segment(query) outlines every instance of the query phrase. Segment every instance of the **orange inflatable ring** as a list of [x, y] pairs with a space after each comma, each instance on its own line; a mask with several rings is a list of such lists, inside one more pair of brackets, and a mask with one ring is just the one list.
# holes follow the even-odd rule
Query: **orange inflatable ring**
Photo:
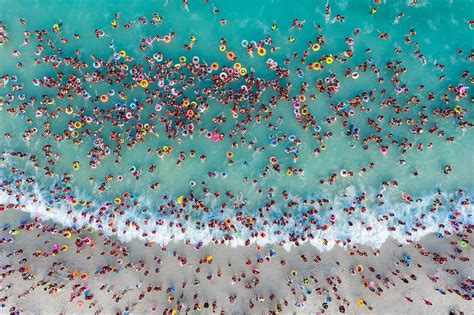
[[228, 60], [234, 60], [235, 58], [235, 54], [232, 52], [228, 52], [226, 55]]

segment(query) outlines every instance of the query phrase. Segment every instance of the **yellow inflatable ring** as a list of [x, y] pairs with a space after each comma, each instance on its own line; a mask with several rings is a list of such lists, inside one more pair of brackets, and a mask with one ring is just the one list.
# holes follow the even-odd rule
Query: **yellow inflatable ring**
[[69, 231], [67, 231], [63, 233], [63, 236], [66, 238], [70, 238], [72, 235], [73, 234]]
[[246, 68], [242, 68], [239, 70], [239, 74], [243, 76], [247, 74], [247, 69]]
[[315, 44], [312, 45], [312, 50], [315, 51], [315, 52], [320, 50], [320, 45], [315, 43]]
[[227, 48], [226, 45], [220, 45], [219, 48], [219, 50], [223, 52], [224, 50], [225, 52]]
[[242, 65], [241, 64], [237, 62], [237, 63], [234, 64], [233, 68], [236, 70], [238, 70], [242, 68]]
[[266, 49], [262, 47], [260, 47], [257, 52], [259, 56], [265, 56], [266, 54]]
[[118, 205], [121, 204], [121, 199], [119, 198], [115, 198], [114, 201], [114, 203]]
[[126, 56], [126, 52], [123, 50], [119, 52], [119, 54], [121, 57], [125, 57]]
[[80, 122], [75, 122], [74, 125], [74, 127], [78, 129], [82, 127], [82, 123]]
[[143, 81], [139, 81], [141, 82], [139, 83], [142, 88], [147, 88], [149, 84], [148, 80], [141, 80]]
[[334, 60], [333, 59], [332, 57], [327, 57], [326, 60], [327, 65], [328, 64], [332, 64]]

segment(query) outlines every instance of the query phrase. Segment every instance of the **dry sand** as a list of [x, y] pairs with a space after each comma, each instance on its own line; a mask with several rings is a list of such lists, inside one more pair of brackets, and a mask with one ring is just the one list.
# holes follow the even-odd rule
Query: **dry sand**
[[[5, 304], [0, 312], [5, 315], [12, 309], [28, 314], [113, 314], [126, 311], [130, 314], [165, 313], [211, 313], [215, 302], [215, 313], [236, 314], [266, 314], [279, 309], [281, 314], [341, 314], [340, 305], [344, 305], [345, 314], [447, 314], [451, 311], [473, 314], [474, 304], [451, 290], [457, 290], [462, 293], [473, 294], [462, 290], [459, 285], [469, 277], [473, 278], [473, 249], [471, 245], [459, 252], [459, 236], [440, 239], [433, 235], [424, 238], [418, 244], [431, 254], [423, 256], [415, 244], [400, 245], [393, 240], [387, 241], [379, 251], [362, 246], [353, 249], [337, 247], [328, 252], [319, 252], [309, 245], [294, 248], [289, 252], [278, 246], [271, 248], [277, 253], [270, 258], [269, 247], [258, 249], [254, 246], [233, 248], [228, 246], [208, 245], [196, 251], [194, 244], [175, 244], [147, 246], [140, 240], [120, 245], [114, 238], [101, 237], [97, 232], [82, 232], [65, 239], [61, 225], [56, 225], [53, 231], [45, 232], [29, 219], [34, 227], [30, 231], [24, 230], [13, 236], [8, 233], [29, 215], [14, 209], [0, 213], [1, 226], [10, 222], [11, 228], [0, 232], [0, 237], [13, 237], [13, 243], [0, 243], [0, 264], [2, 276], [0, 283], [0, 304]], [[78, 237], [82, 239], [89, 237], [96, 245], [95, 249], [88, 245], [78, 254], [75, 242]], [[70, 278], [74, 271], [89, 273], [88, 280]], [[69, 250], [53, 255], [54, 244], [68, 245]], [[127, 247], [129, 254], [125, 256], [111, 253], [118, 246]], [[444, 265], [433, 260], [433, 252], [449, 259]], [[412, 258], [409, 267], [399, 261], [407, 254]], [[102, 275], [95, 272], [106, 266], [118, 271], [109, 271]], [[364, 270], [355, 274], [349, 271], [357, 265], [363, 266]], [[85, 288], [93, 297], [88, 301], [80, 288]], [[364, 281], [373, 282], [374, 292], [364, 285]], [[30, 270], [22, 273], [20, 268], [29, 265]], [[38, 249], [47, 254], [33, 255]], [[212, 262], [203, 262], [208, 256], [212, 256]], [[49, 222], [42, 222], [43, 226], [54, 226]], [[186, 264], [180, 263], [179, 257], [186, 259]], [[235, 297], [234, 303], [230, 304], [230, 296]], [[436, 282], [428, 277], [440, 277]], [[433, 305], [427, 305], [423, 299], [430, 301]], [[360, 298], [366, 303], [359, 306]], [[320, 262], [313, 261], [320, 255]], [[301, 255], [307, 257], [305, 263]], [[79, 308], [81, 301], [85, 306]], [[410, 303], [405, 297], [412, 298]]]

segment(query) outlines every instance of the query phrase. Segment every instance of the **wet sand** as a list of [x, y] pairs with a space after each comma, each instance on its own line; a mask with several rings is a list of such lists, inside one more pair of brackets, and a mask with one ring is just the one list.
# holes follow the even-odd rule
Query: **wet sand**
[[[26, 225], [30, 230], [20, 228], [17, 236], [10, 233], [28, 214], [12, 209], [0, 213], [0, 223], [11, 223], [11, 227], [2, 231], [1, 237], [13, 237], [13, 243], [0, 243], [2, 275], [0, 299], [3, 307], [1, 313], [20, 311], [38, 314], [70, 314], [81, 313], [112, 314], [120, 312], [139, 314], [156, 312], [161, 314], [184, 313], [267, 314], [272, 311], [287, 314], [295, 312], [299, 314], [335, 314], [344, 312], [350, 314], [446, 314], [453, 311], [469, 314], [473, 307], [467, 292], [459, 285], [472, 275], [471, 260], [474, 252], [471, 245], [461, 249], [459, 245], [460, 237], [455, 235], [441, 239], [432, 234], [417, 243], [401, 245], [391, 239], [378, 250], [362, 246], [343, 249], [337, 245], [332, 251], [320, 252], [308, 245], [293, 248], [288, 252], [277, 246], [258, 249], [254, 246], [233, 248], [220, 245], [206, 245], [197, 251], [194, 244], [170, 244], [165, 247], [140, 241], [119, 244], [115, 239], [84, 231], [67, 239], [61, 226], [48, 222], [35, 222], [29, 219]], [[434, 261], [435, 253], [448, 260], [443, 264]], [[406, 254], [410, 257], [409, 266], [403, 259]], [[69, 250], [61, 252], [61, 247], [66, 244]], [[362, 265], [363, 271], [350, 271]], [[75, 279], [72, 275], [75, 271], [80, 273]], [[89, 279], [80, 279], [85, 272]], [[79, 244], [78, 238], [89, 244]], [[470, 233], [462, 238], [469, 241]], [[54, 253], [55, 243], [60, 250]], [[85, 241], [88, 236], [92, 242]]]

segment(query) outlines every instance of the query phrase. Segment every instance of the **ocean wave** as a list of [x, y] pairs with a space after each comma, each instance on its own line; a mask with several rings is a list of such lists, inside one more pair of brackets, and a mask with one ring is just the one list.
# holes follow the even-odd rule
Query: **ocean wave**
[[[52, 205], [43, 188], [36, 186], [31, 191], [35, 198], [24, 197], [20, 202], [12, 194], [8, 194], [6, 187], [1, 187], [0, 202], [6, 204], [22, 204], [21, 210], [29, 213], [31, 217], [54, 221], [64, 226], [78, 228], [92, 227], [101, 230], [108, 236], [116, 235], [120, 241], [129, 241], [135, 239], [162, 244], [173, 242], [189, 242], [198, 246], [216, 242], [235, 247], [253, 244], [262, 245], [279, 244], [288, 250], [293, 246], [308, 242], [321, 251], [332, 249], [336, 245], [347, 248], [355, 244], [363, 244], [379, 249], [389, 236], [401, 243], [418, 240], [427, 234], [437, 233], [441, 238], [445, 232], [459, 232], [464, 226], [473, 224], [473, 208], [471, 204], [472, 194], [462, 195], [457, 192], [448, 194], [423, 196], [413, 203], [386, 203], [381, 206], [372, 206], [363, 211], [357, 210], [348, 216], [348, 200], [358, 195], [354, 187], [347, 188], [343, 197], [334, 198], [331, 209], [314, 215], [307, 215], [307, 208], [302, 206], [293, 212], [291, 216], [272, 213], [274, 219], [280, 217], [281, 224], [264, 223], [265, 219], [257, 219], [249, 229], [246, 220], [238, 221], [228, 213], [222, 214], [215, 210], [186, 220], [164, 215], [156, 216], [150, 213], [140, 215], [132, 214], [137, 212], [129, 210], [120, 216], [114, 214], [113, 205], [109, 203], [90, 208], [80, 207], [72, 211], [71, 201], [66, 198]], [[235, 226], [232, 231], [225, 231], [222, 224], [226, 217], [231, 218]], [[444, 200], [442, 206], [434, 206], [440, 199]], [[272, 221], [270, 215], [266, 219]]]

